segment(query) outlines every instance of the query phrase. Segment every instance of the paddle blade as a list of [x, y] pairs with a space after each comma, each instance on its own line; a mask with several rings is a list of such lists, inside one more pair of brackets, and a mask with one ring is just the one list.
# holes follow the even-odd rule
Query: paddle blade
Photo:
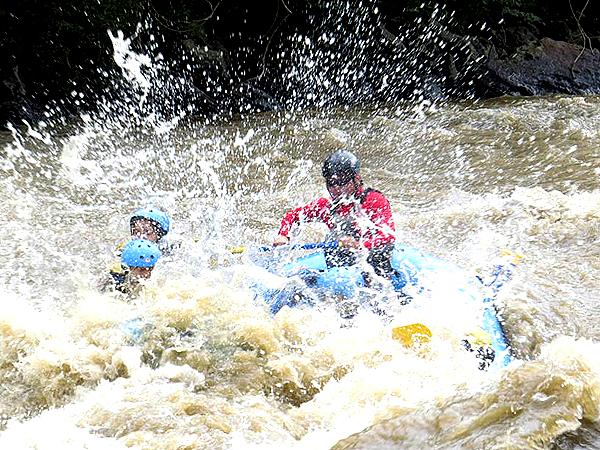
[[246, 247], [240, 246], [236, 247], [230, 247], [229, 249], [230, 253], [235, 254], [240, 254], [245, 252], [246, 251]]
[[422, 344], [430, 341], [432, 334], [428, 326], [418, 323], [408, 325], [395, 327], [392, 330], [392, 338], [398, 341], [408, 348], [412, 347], [416, 344]]

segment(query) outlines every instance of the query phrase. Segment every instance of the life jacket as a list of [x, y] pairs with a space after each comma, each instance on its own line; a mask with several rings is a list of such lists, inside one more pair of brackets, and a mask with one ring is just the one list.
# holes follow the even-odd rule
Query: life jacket
[[[344, 205], [338, 204], [336, 205], [332, 205], [330, 212], [331, 219], [335, 226], [333, 230], [330, 232], [328, 240], [336, 240], [340, 237], [345, 236], [351, 236], [355, 239], [360, 239], [361, 235], [360, 231], [356, 226], [354, 222], [354, 218], [352, 213], [345, 215], [338, 214], [338, 209]], [[368, 195], [372, 192], [382, 193], [380, 191], [370, 188], [365, 188], [359, 196], [355, 196], [359, 206], [363, 205]], [[357, 202], [353, 203], [353, 210], [356, 211]]]
[[[361, 233], [355, 224], [355, 217], [351, 212], [345, 215], [338, 214], [337, 210], [343, 205], [339, 204], [337, 205], [332, 205], [330, 212], [331, 219], [334, 224], [334, 227], [327, 236], [326, 241], [336, 241], [343, 236], [351, 236], [358, 241], [361, 237]], [[328, 267], [334, 267], [354, 265], [357, 261], [357, 254], [356, 250], [342, 247], [337, 247], [325, 250], [325, 256]], [[370, 192], [381, 192], [371, 188], [365, 188], [360, 195], [355, 197], [358, 202], [353, 202], [353, 211], [356, 211], [356, 206], [362, 206]]]

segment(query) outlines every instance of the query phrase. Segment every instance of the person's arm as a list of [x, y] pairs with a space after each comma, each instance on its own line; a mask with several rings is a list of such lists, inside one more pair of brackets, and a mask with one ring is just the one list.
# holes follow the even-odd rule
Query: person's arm
[[322, 197], [304, 206], [298, 207], [291, 210], [286, 213], [283, 218], [281, 224], [277, 237], [273, 243], [273, 245], [281, 245], [289, 242], [289, 233], [294, 224], [297, 224], [301, 222], [308, 222], [318, 220], [324, 220], [324, 215], [330, 210], [330, 201], [327, 199]]
[[112, 266], [107, 274], [104, 274], [98, 283], [98, 289], [102, 292], [106, 292], [116, 290], [120, 290], [126, 280], [128, 271], [127, 268], [121, 265], [120, 262], [114, 262], [116, 263]]
[[392, 244], [395, 240], [395, 227], [389, 202], [385, 196], [378, 192], [371, 192], [362, 204], [363, 209], [372, 223], [370, 229], [367, 239], [363, 243], [364, 247], [370, 250], [388, 244]]
[[108, 267], [107, 273], [101, 279], [98, 284], [98, 288], [101, 292], [105, 292], [116, 289], [124, 283], [126, 276], [128, 272], [128, 268], [121, 263], [121, 255], [124, 248], [127, 243], [127, 239], [120, 239], [113, 249], [113, 254], [115, 257]]

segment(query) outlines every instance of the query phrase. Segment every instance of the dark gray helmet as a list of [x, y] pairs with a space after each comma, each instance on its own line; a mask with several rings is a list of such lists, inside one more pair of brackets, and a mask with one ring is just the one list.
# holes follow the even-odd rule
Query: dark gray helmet
[[330, 154], [325, 160], [322, 167], [322, 174], [328, 184], [344, 184], [352, 180], [359, 173], [360, 163], [357, 157], [352, 153], [346, 150], [341, 150]]

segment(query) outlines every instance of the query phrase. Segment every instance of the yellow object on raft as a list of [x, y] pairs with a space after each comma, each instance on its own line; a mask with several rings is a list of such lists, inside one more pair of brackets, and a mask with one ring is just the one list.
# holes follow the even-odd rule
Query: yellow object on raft
[[518, 253], [508, 249], [504, 249], [500, 251], [500, 256], [508, 258], [512, 264], [517, 265], [524, 259], [524, 255]]
[[412, 347], [416, 344], [421, 344], [429, 342], [432, 334], [428, 326], [418, 323], [408, 325], [395, 327], [392, 330], [392, 338], [398, 341], [408, 348]]
[[467, 334], [467, 341], [472, 345], [476, 347], [481, 346], [492, 346], [492, 341], [491, 336], [484, 330], [479, 328]]

